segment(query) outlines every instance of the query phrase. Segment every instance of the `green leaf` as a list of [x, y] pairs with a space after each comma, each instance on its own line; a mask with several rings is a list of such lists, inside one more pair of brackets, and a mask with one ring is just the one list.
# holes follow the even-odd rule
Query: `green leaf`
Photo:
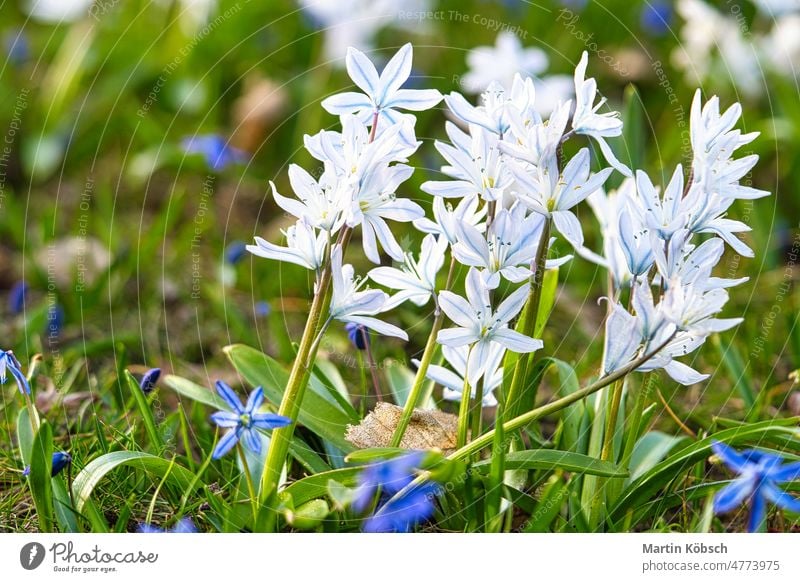
[[670, 450], [685, 439], [685, 437], [678, 437], [657, 431], [651, 431], [641, 437], [635, 445], [631, 456], [630, 467], [631, 474], [628, 480], [632, 481], [638, 478], [666, 457]]
[[[312, 379], [304, 396], [298, 419], [298, 423], [306, 426], [313, 432], [346, 453], [352, 451], [354, 447], [344, 437], [347, 425], [355, 423], [359, 420], [351, 416], [322, 396], [320, 391], [328, 389]], [[265, 354], [244, 345], [231, 345], [223, 349], [237, 371], [253, 386], [262, 386], [266, 398], [276, 406], [280, 404], [289, 375], [281, 365]]]
[[30, 473], [28, 477], [29, 485], [39, 521], [40, 531], [45, 532], [54, 532], [54, 519], [53, 492], [51, 483], [52, 459], [53, 452], [52, 439], [52, 431], [49, 423], [43, 420], [34, 439], [31, 450]]
[[567, 498], [568, 492], [568, 487], [560, 474], [553, 474], [544, 487], [541, 495], [524, 529], [525, 533], [543, 533], [551, 530], [551, 524], [559, 513]]
[[31, 462], [31, 455], [34, 439], [34, 435], [27, 407], [21, 409], [17, 418], [17, 434], [19, 451], [24, 466], [29, 466]]
[[171, 484], [184, 491], [196, 484], [192, 473], [183, 467], [176, 464], [172, 461], [143, 452], [133, 451], [115, 451], [96, 458], [87, 465], [76, 477], [73, 484], [73, 492], [77, 512], [81, 511], [97, 485], [107, 473], [121, 466], [126, 466], [144, 471], [156, 477], [161, 478], [168, 474], [166, 482]]
[[620, 520], [629, 510], [638, 508], [651, 500], [655, 494], [696, 463], [705, 461], [712, 455], [711, 444], [715, 440], [731, 445], [739, 445], [747, 443], [762, 446], [766, 443], [777, 443], [785, 446], [789, 445], [796, 451], [800, 450], [800, 433], [797, 428], [782, 426], [772, 420], [740, 426], [720, 431], [713, 435], [680, 448], [637, 479], [628, 484], [615, 506], [611, 509], [610, 516], [613, 520]]
[[347, 455], [344, 460], [348, 463], [365, 463], [392, 458], [407, 453], [407, 449], [392, 447], [376, 447], [367, 449], [359, 449], [352, 452]]
[[745, 363], [738, 348], [734, 344], [732, 340], [728, 340], [724, 346], [719, 334], [712, 335], [712, 342], [717, 349], [719, 353], [723, 363], [736, 390], [743, 399], [746, 410], [751, 411], [755, 408], [756, 400], [755, 392], [748, 368], [749, 364]]
[[[574, 452], [544, 449], [511, 452], [505, 456], [505, 466], [507, 470], [520, 469], [537, 469], [554, 470], [559, 469], [575, 473], [597, 475], [607, 477], [625, 477], [628, 473], [622, 468], [612, 463]], [[491, 458], [477, 462], [474, 467], [484, 473], [489, 471], [491, 464]]]
[[61, 532], [66, 532], [75, 533], [79, 531], [76, 515], [71, 506], [71, 502], [64, 479], [60, 476], [56, 476], [52, 481], [55, 515]]
[[639, 93], [634, 85], [628, 85], [624, 92], [624, 106], [622, 114], [623, 122], [623, 141], [626, 155], [620, 159], [627, 159], [629, 167], [634, 170], [643, 167], [644, 162], [645, 146], [644, 123], [646, 112]]
[[330, 508], [325, 500], [321, 499], [314, 499], [299, 506], [296, 510], [287, 512], [286, 515], [287, 523], [297, 530], [312, 530], [319, 526], [323, 520], [327, 517], [330, 512]]
[[[227, 405], [217, 394], [206, 388], [179, 376], [168, 375], [164, 378], [163, 383], [183, 396], [216, 409], [227, 409]], [[314, 473], [327, 471], [332, 468], [300, 438], [295, 434], [290, 444], [290, 454], [302, 464], [304, 468]]]
[[559, 269], [555, 268], [545, 270], [542, 285], [539, 308], [535, 326], [534, 337], [539, 338], [541, 337], [554, 305], [558, 283]]
[[362, 469], [360, 466], [333, 470], [309, 476], [294, 482], [285, 488], [280, 495], [282, 497], [290, 497], [296, 508], [312, 500], [326, 496], [328, 493], [328, 484], [331, 479], [346, 487], [354, 487], [357, 483], [357, 478]]
[[158, 431], [150, 405], [146, 396], [142, 391], [137, 381], [127, 369], [124, 373], [126, 381], [137, 405], [141, 417], [142, 417], [146, 432], [151, 445], [155, 451], [160, 452], [163, 446], [163, 441]]

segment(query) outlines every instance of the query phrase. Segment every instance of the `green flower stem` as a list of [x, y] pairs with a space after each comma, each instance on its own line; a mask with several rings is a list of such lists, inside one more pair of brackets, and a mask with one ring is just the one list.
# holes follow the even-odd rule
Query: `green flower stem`
[[254, 526], [258, 518], [258, 500], [249, 465], [247, 461], [245, 452], [240, 441], [236, 446], [243, 467], [248, 489], [252, 511], [253, 512]]
[[[657, 354], [675, 337], [674, 333], [654, 350], [641, 356], [618, 370], [573, 393], [504, 422], [502, 426], [488, 431], [471, 442], [459, 448], [448, 456], [447, 460], [464, 460], [493, 443], [497, 431], [509, 432], [522, 428], [531, 422], [553, 413], [559, 411], [576, 402], [607, 386], [637, 369]], [[393, 497], [400, 498], [425, 481], [430, 477], [430, 472], [423, 472]]]
[[[546, 264], [547, 252], [549, 244], [551, 225], [551, 217], [546, 217], [534, 262], [534, 271], [530, 279], [530, 292], [522, 314], [523, 328], [519, 331], [530, 338], [534, 335], [537, 321]], [[509, 416], [515, 414], [520, 393], [530, 365], [533, 360], [534, 353], [530, 354], [520, 354], [513, 373], [511, 385], [505, 397], [505, 404], [504, 409]]]
[[472, 345], [467, 353], [466, 359], [467, 363], [465, 369], [464, 380], [458, 414], [457, 438], [456, 447], [461, 448], [467, 444], [469, 425], [471, 394], [471, 387], [468, 380], [469, 372], [469, 359], [472, 349]]
[[[287, 456], [289, 446], [299, 413], [304, 393], [310, 377], [312, 367], [320, 342], [316, 341], [319, 333], [326, 324], [331, 298], [331, 287], [332, 275], [329, 259], [319, 278], [307, 321], [290, 374], [278, 413], [291, 419], [292, 423], [285, 427], [274, 429], [261, 478], [261, 486], [259, 500], [261, 505], [265, 506], [276, 492], [281, 472]], [[344, 251], [349, 241], [352, 231], [346, 227], [341, 233], [338, 241]], [[257, 523], [257, 531], [262, 528]]]
[[629, 468], [630, 461], [641, 425], [641, 419], [643, 411], [651, 392], [651, 385], [655, 380], [655, 375], [651, 372], [646, 374], [642, 383], [637, 392], [636, 398], [632, 412], [629, 418], [629, 425], [626, 431], [626, 437], [623, 452], [620, 463], [623, 468]]
[[[437, 305], [435, 317], [430, 335], [428, 339], [411, 389], [405, 403], [402, 413], [391, 442], [391, 447], [399, 447], [414, 411], [418, 404], [423, 391], [427, 372], [438, 348], [436, 338], [443, 324], [444, 315]], [[456, 262], [452, 255], [445, 288], [449, 290], [452, 284]]]
[[608, 406], [605, 431], [601, 453], [601, 460], [610, 460], [613, 455], [613, 447], [614, 435], [616, 428], [616, 420], [618, 416], [621, 403], [624, 384], [624, 377], [615, 382], [611, 388], [611, 399]]

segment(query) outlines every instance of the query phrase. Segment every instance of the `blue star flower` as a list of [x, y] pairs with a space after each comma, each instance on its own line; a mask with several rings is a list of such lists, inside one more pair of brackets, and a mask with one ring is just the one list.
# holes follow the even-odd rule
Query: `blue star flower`
[[[57, 475], [72, 462], [72, 457], [66, 452], [58, 451], [53, 453], [52, 457], [51, 476], [54, 477]], [[26, 466], [23, 471], [22, 475], [25, 477], [29, 476], [30, 472], [30, 466]]]
[[714, 496], [714, 511], [718, 514], [730, 512], [746, 501], [750, 510], [748, 525], [748, 532], [758, 531], [766, 516], [766, 505], [768, 501], [781, 508], [800, 513], [800, 500], [792, 496], [778, 487], [779, 484], [800, 479], [800, 462], [784, 463], [784, 459], [780, 456], [751, 449], [740, 452], [720, 442], [714, 442], [711, 448], [729, 469], [738, 474], [736, 478]]
[[149, 395], [154, 389], [159, 379], [162, 371], [158, 368], [153, 368], [146, 372], [142, 377], [140, 381], [140, 388], [145, 395]]
[[190, 518], [183, 518], [171, 529], [164, 529], [148, 524], [139, 524], [138, 533], [196, 533], [198, 530]]
[[413, 481], [415, 469], [420, 465], [424, 454], [418, 450], [392, 459], [369, 465], [360, 473], [358, 486], [354, 495], [352, 506], [355, 511], [361, 513], [368, 509], [378, 494], [381, 499], [387, 499], [372, 516], [365, 521], [364, 530], [371, 533], [386, 532], [408, 532], [415, 525], [430, 518], [435, 510], [434, 499], [438, 491], [438, 485], [427, 483], [414, 488], [398, 497], [394, 497]]
[[5, 384], [8, 372], [10, 372], [14, 378], [21, 393], [29, 395], [31, 391], [30, 386], [25, 376], [21, 370], [21, 365], [14, 355], [12, 351], [4, 351], [0, 349], [0, 383]]
[[352, 344], [359, 350], [366, 350], [370, 342], [369, 330], [364, 325], [352, 323], [345, 324], [345, 329]]
[[230, 165], [236, 163], [243, 163], [246, 159], [246, 153], [230, 145], [228, 141], [220, 136], [212, 134], [185, 138], [182, 143], [183, 148], [186, 153], [193, 154], [202, 154], [208, 166], [215, 171], [221, 171]]
[[14, 315], [21, 314], [24, 310], [27, 296], [29, 288], [26, 282], [24, 281], [19, 281], [14, 284], [9, 293], [8, 300], [9, 311]]
[[219, 427], [231, 429], [220, 439], [212, 455], [212, 459], [219, 459], [227, 453], [243, 438], [246, 445], [256, 454], [261, 454], [261, 441], [258, 433], [258, 429], [271, 429], [283, 427], [292, 423], [291, 419], [275, 414], [257, 412], [264, 400], [263, 388], [258, 387], [250, 394], [247, 403], [243, 406], [239, 398], [230, 386], [221, 381], [216, 381], [216, 390], [229, 407], [231, 411], [220, 411], [212, 414], [211, 418]]

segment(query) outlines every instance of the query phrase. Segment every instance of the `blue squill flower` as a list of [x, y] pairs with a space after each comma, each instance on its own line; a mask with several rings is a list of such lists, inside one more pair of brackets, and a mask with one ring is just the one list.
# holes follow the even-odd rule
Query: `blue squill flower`
[[434, 499], [439, 492], [439, 486], [433, 483], [425, 483], [398, 497], [391, 499], [386, 503], [371, 517], [364, 524], [364, 531], [368, 533], [407, 533], [415, 526], [426, 521], [432, 517], [435, 511]]
[[22, 280], [15, 283], [10, 290], [8, 298], [8, 303], [10, 314], [17, 315], [21, 313], [25, 310], [25, 304], [29, 288], [27, 284], [24, 280]]
[[31, 390], [27, 380], [21, 369], [21, 365], [14, 355], [12, 351], [4, 351], [0, 349], [0, 383], [4, 384], [6, 382], [7, 372], [11, 373], [15, 380], [19, 389], [22, 394], [30, 394]]
[[216, 390], [231, 410], [216, 411], [210, 418], [220, 427], [230, 429], [219, 441], [212, 455], [212, 459], [219, 459], [227, 453], [243, 438], [246, 445], [256, 454], [261, 454], [261, 440], [257, 430], [279, 428], [291, 424], [291, 419], [275, 414], [258, 412], [264, 400], [263, 388], [258, 387], [249, 396], [246, 405], [242, 405], [241, 401], [232, 388], [222, 381], [216, 381]]
[[640, 19], [641, 26], [644, 30], [655, 36], [663, 36], [668, 32], [673, 18], [673, 11], [670, 3], [662, 0], [651, 0], [643, 5], [641, 12]]
[[246, 243], [239, 241], [234, 241], [227, 246], [225, 250], [225, 260], [230, 264], [234, 265], [240, 262], [247, 252], [246, 246], [247, 247]]
[[[52, 458], [51, 476], [54, 477], [57, 475], [72, 462], [72, 457], [66, 452], [58, 451], [53, 453]], [[22, 475], [25, 477], [29, 476], [30, 472], [30, 466], [26, 466], [23, 471]]]
[[138, 533], [197, 533], [197, 529], [193, 522], [190, 518], [184, 518], [179, 521], [176, 524], [172, 529], [166, 529], [151, 525], [152, 524], [140, 524], [138, 528]]
[[361, 350], [366, 350], [370, 343], [369, 331], [365, 326], [355, 323], [346, 323], [345, 328], [349, 339], [356, 349]]
[[153, 368], [146, 372], [142, 377], [140, 381], [140, 388], [145, 395], [149, 395], [154, 389], [159, 379], [162, 371], [158, 368]]
[[781, 456], [750, 449], [740, 452], [720, 442], [713, 442], [712, 447], [714, 452], [730, 470], [739, 475], [714, 496], [714, 511], [718, 514], [727, 513], [738, 507], [743, 503], [747, 503], [749, 507], [748, 532], [758, 531], [766, 516], [766, 506], [768, 501], [781, 508], [800, 513], [800, 500], [779, 488], [778, 484], [784, 483], [800, 479], [800, 462], [785, 463]]
[[397, 496], [402, 490], [412, 482], [415, 476], [415, 471], [422, 461], [424, 454], [420, 451], [413, 451], [398, 457], [369, 465], [361, 472], [353, 500], [352, 506], [355, 511], [361, 513], [369, 509], [375, 498], [379, 495], [379, 509], [364, 522], [364, 530], [371, 533], [386, 532], [407, 532], [416, 525], [430, 518], [435, 510], [434, 499], [438, 491], [438, 486], [431, 483], [423, 484]]
[[246, 159], [246, 154], [241, 150], [233, 146], [225, 139], [218, 135], [207, 135], [188, 137], [183, 140], [182, 145], [185, 152], [189, 154], [202, 154], [208, 166], [217, 172], [222, 170], [235, 163], [243, 163]]

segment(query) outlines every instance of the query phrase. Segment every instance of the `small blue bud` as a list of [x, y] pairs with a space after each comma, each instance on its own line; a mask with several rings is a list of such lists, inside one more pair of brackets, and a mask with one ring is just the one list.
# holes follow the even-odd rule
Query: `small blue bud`
[[145, 395], [149, 395], [154, 389], [159, 379], [162, 371], [158, 368], [153, 368], [145, 373], [142, 377], [140, 383], [140, 388]]
[[24, 312], [27, 295], [29, 288], [27, 284], [24, 280], [22, 280], [15, 283], [9, 293], [8, 302], [10, 314], [17, 315]]
[[47, 317], [47, 325], [46, 332], [52, 337], [58, 336], [61, 332], [64, 324], [65, 316], [63, 308], [57, 304], [53, 304], [48, 308]]
[[52, 465], [51, 476], [55, 476], [59, 474], [65, 467], [71, 463], [72, 457], [66, 452], [59, 451], [52, 454]]
[[370, 338], [369, 331], [364, 325], [353, 323], [346, 323], [345, 329], [352, 344], [359, 350], [366, 350], [370, 343]]
[[234, 265], [241, 261], [246, 253], [246, 244], [241, 241], [234, 241], [227, 246], [225, 250], [225, 260], [230, 264]]

